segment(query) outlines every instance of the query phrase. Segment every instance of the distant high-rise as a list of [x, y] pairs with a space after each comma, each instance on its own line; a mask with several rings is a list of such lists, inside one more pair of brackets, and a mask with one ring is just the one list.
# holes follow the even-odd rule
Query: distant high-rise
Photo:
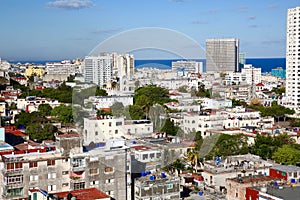
[[113, 64], [111, 55], [109, 54], [102, 54], [98, 56], [89, 56], [85, 57], [84, 64], [85, 68], [84, 72], [85, 78], [85, 82], [94, 83], [94, 84], [102, 86], [108, 83], [112, 78], [113, 67], [112, 64]]
[[127, 54], [120, 55], [116, 53], [108, 54], [110, 53], [103, 53], [97, 56], [89, 56], [85, 57], [84, 64], [84, 68], [85, 68], [84, 72], [85, 82], [93, 83], [102, 86], [107, 84], [118, 77], [119, 78], [124, 78], [131, 79], [133, 75], [134, 71], [134, 59], [133, 55]]
[[239, 40], [234, 38], [229, 38], [231, 39], [207, 39], [206, 42], [206, 72], [234, 72], [239, 71]]
[[298, 114], [300, 111], [299, 107], [300, 105], [300, 49], [300, 6], [288, 9], [287, 16], [286, 40], [286, 94], [288, 105], [288, 107], [293, 108]]

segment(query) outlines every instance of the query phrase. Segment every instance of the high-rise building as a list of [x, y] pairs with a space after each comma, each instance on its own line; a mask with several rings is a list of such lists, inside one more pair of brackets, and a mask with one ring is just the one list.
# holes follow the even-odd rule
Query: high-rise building
[[227, 39], [207, 39], [206, 42], [206, 72], [234, 72], [239, 71], [239, 40], [234, 38], [231, 38]]
[[85, 57], [84, 64], [84, 68], [85, 68], [84, 72], [85, 82], [93, 83], [102, 86], [107, 84], [113, 80], [113, 78], [118, 78], [116, 77], [131, 79], [133, 75], [134, 71], [134, 59], [133, 55], [127, 54], [119, 55], [121, 54], [113, 53], [111, 54], [107, 53], [103, 53], [97, 56], [89, 56]]
[[84, 71], [85, 77], [85, 82], [93, 83], [97, 85], [103, 86], [103, 85], [107, 84], [107, 82], [111, 81], [112, 77], [112, 71], [113, 73], [112, 66], [112, 58], [110, 54], [102, 54], [98, 56], [89, 56], [85, 57], [84, 63], [85, 67], [85, 73]]
[[300, 104], [300, 47], [300, 6], [288, 9], [287, 16], [286, 40], [286, 88], [287, 106], [293, 109], [298, 113], [300, 112], [299, 106]]

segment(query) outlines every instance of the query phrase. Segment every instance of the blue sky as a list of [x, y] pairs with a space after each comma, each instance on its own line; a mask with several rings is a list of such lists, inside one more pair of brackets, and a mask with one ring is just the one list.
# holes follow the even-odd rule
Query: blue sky
[[72, 59], [85, 56], [101, 42], [119, 33], [133, 29], [147, 27], [159, 27], [174, 30], [191, 38], [205, 49], [205, 38], [240, 38], [240, 51], [245, 52], [247, 58], [262, 57], [285, 57], [286, 12], [288, 8], [300, 6], [299, 0], [215, 0], [211, 1], [197, 0], [72, 0], [0, 0], [0, 58], [10, 60], [53, 60]]

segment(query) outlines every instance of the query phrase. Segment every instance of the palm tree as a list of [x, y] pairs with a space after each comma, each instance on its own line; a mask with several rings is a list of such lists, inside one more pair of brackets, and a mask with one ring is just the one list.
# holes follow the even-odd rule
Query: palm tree
[[188, 152], [187, 156], [189, 161], [191, 162], [191, 166], [192, 164], [195, 168], [195, 172], [197, 172], [198, 155], [198, 153], [197, 153], [193, 150], [189, 152]]

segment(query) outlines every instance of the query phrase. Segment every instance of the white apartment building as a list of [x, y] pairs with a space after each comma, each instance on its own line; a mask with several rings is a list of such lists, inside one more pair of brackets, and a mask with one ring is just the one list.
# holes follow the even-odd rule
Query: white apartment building
[[45, 70], [46, 74], [53, 75], [59, 74], [74, 75], [79, 72], [79, 65], [76, 64], [71, 62], [72, 61], [63, 61], [59, 62], [56, 62], [46, 63], [46, 67]]
[[124, 117], [117, 118], [109, 116], [100, 118], [84, 118], [83, 144], [88, 146], [91, 142], [96, 143], [100, 143], [105, 141], [111, 138], [119, 138], [128, 136], [132, 135], [145, 134], [149, 134], [153, 133], [153, 123], [148, 120], [124, 120]]
[[103, 53], [97, 56], [86, 56], [84, 62], [84, 72], [85, 82], [93, 83], [101, 86], [106, 85], [111, 82], [114, 78], [118, 77], [122, 80], [122, 77], [130, 78], [131, 79], [134, 73], [134, 59], [133, 55], [127, 54], [120, 55], [116, 53], [108, 54], [110, 53]]
[[113, 71], [112, 68], [112, 59], [111, 55], [107, 54], [102, 54], [98, 56], [89, 56], [85, 57], [84, 64], [84, 70], [85, 82], [93, 83], [101, 86], [105, 85], [112, 80]]
[[128, 106], [129, 105], [133, 105], [133, 96], [129, 95], [125, 96], [125, 95], [123, 96], [91, 96], [87, 99], [84, 100], [84, 104], [91, 103], [95, 106], [95, 108], [99, 109], [106, 108], [110, 108], [114, 103], [118, 102], [122, 103], [124, 107]]
[[20, 109], [30, 113], [31, 112], [38, 111], [38, 106], [42, 104], [48, 104], [53, 108], [60, 105], [61, 103], [56, 100], [49, 99], [47, 98], [42, 98], [33, 96], [29, 96], [25, 99], [17, 99], [17, 109]]
[[261, 68], [256, 68], [254, 67], [250, 64], [245, 64], [241, 71], [242, 72], [229, 72], [225, 77], [224, 81], [223, 81], [225, 85], [234, 85], [232, 84], [238, 85], [243, 84], [247, 84], [251, 85], [253, 81], [255, 85], [256, 84], [261, 83]]
[[298, 113], [300, 112], [299, 108], [300, 102], [300, 44], [300, 6], [288, 9], [287, 14], [286, 40], [286, 95], [288, 99], [288, 104], [287, 106], [293, 109]]
[[203, 64], [202, 62], [192, 61], [175, 61], [177, 62], [172, 62], [172, 71], [184, 73], [182, 72], [184, 71], [186, 77], [187, 72], [188, 73], [203, 73]]
[[113, 75], [120, 78], [125, 77], [128, 79], [132, 79], [132, 77], [134, 74], [134, 56], [131, 54], [125, 53], [127, 54], [122, 54], [112, 53], [113, 63]]
[[215, 189], [215, 191], [219, 191], [225, 189], [226, 183], [226, 179], [252, 175], [264, 175], [269, 176], [269, 169], [274, 165], [270, 161], [266, 161], [258, 156], [250, 154], [243, 155], [231, 156], [224, 158], [220, 160], [215, 160], [205, 161], [203, 165], [204, 165], [204, 171], [201, 173], [207, 186], [211, 187]]

